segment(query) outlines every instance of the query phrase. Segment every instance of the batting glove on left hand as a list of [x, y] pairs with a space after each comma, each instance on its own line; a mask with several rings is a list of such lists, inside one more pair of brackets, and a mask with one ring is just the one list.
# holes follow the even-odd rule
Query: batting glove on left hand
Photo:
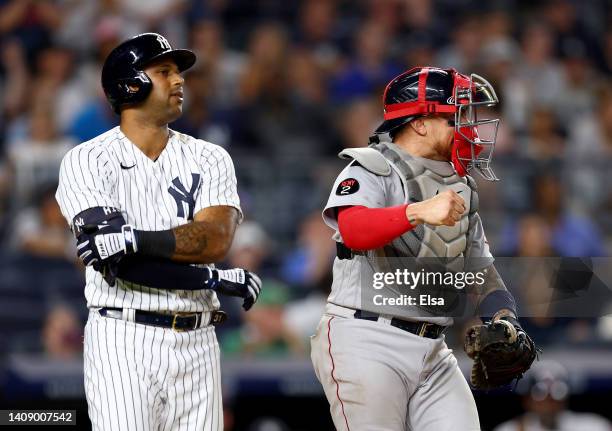
[[206, 283], [208, 288], [212, 289], [219, 293], [226, 295], [244, 298], [243, 307], [247, 312], [251, 308], [256, 301], [261, 291], [262, 285], [260, 278], [256, 274], [240, 268], [225, 270], [209, 269], [210, 275]]
[[127, 224], [122, 226], [120, 230], [108, 224], [101, 224], [97, 225], [87, 225], [82, 227], [82, 232], [77, 238], [77, 252], [78, 256], [86, 266], [94, 265], [94, 268], [99, 267], [109, 261], [137, 251], [137, 246], [134, 235], [132, 226]]

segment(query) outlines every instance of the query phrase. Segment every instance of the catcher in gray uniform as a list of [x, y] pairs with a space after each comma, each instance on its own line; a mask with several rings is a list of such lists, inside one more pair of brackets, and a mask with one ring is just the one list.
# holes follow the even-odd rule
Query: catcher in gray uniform
[[323, 316], [311, 341], [314, 369], [328, 399], [333, 420], [337, 430], [364, 430], [472, 431], [480, 428], [474, 397], [443, 337], [444, 329], [454, 321], [451, 315], [433, 313], [431, 303], [384, 301], [380, 298], [393, 296], [396, 283], [375, 276], [388, 272], [397, 258], [417, 260], [442, 259], [447, 271], [480, 273], [477, 310], [484, 323], [473, 327], [466, 333], [465, 350], [474, 361], [471, 382], [474, 387], [484, 389], [505, 385], [522, 376], [536, 357], [536, 347], [517, 321], [516, 305], [495, 268], [478, 212], [478, 196], [475, 182], [467, 173], [477, 172], [487, 180], [498, 180], [490, 167], [499, 119], [481, 120], [478, 112], [496, 104], [498, 99], [490, 83], [478, 75], [463, 75], [452, 69], [420, 67], [411, 69], [395, 78], [387, 86], [383, 96], [385, 121], [376, 131], [368, 148], [343, 150], [340, 157], [351, 161], [337, 178], [323, 214], [324, 222], [334, 229], [338, 255], [334, 262], [332, 290]]

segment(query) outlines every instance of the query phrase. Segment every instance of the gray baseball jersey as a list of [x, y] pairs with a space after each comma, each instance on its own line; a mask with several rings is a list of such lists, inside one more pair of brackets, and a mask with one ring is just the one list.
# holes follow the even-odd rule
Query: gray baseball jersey
[[[323, 214], [324, 221], [335, 230], [334, 239], [342, 243], [336, 217], [338, 207], [359, 205], [374, 208], [389, 207], [428, 199], [445, 190], [452, 189], [464, 197], [467, 209], [461, 220], [454, 227], [420, 225], [381, 248], [337, 257], [334, 262], [332, 290], [323, 316], [311, 341], [311, 357], [316, 374], [324, 389], [336, 429], [344, 431], [366, 430], [475, 431], [480, 429], [476, 405], [455, 358], [442, 336], [434, 339], [424, 337], [392, 325], [394, 316], [406, 320], [416, 320], [448, 325], [452, 323], [452, 318], [424, 314], [424, 310], [410, 305], [393, 305], [389, 307], [375, 307], [364, 291], [373, 289], [371, 282], [373, 272], [385, 272], [394, 257], [407, 258], [444, 258], [451, 270], [459, 264], [473, 271], [489, 266], [493, 260], [488, 248], [477, 209], [477, 195], [471, 179], [459, 177], [449, 163], [409, 156], [393, 144], [383, 143], [371, 148], [346, 150], [340, 155], [354, 159], [338, 176]], [[357, 318], [355, 309], [370, 311], [379, 316], [373, 321]]]
[[[451, 262], [456, 258], [469, 265], [468, 271], [476, 271], [488, 267], [493, 261], [477, 209], [477, 193], [472, 179], [458, 176], [450, 163], [411, 156], [393, 144], [382, 143], [373, 148], [346, 151], [340, 154], [354, 159], [340, 174], [335, 182], [323, 213], [324, 222], [335, 230], [334, 241], [343, 242], [337, 223], [337, 207], [358, 205], [374, 208], [389, 207], [428, 199], [447, 189], [454, 190], [464, 198], [467, 208], [461, 220], [453, 227], [420, 225], [380, 249], [368, 251], [362, 255], [356, 255], [351, 259], [335, 259], [333, 269], [333, 282], [329, 302], [350, 308], [381, 312], [372, 302], [361, 300], [368, 295], [363, 290], [365, 280], [371, 280], [373, 272], [384, 272], [388, 267], [385, 263], [385, 257], [435, 257], [444, 258]], [[423, 309], [408, 305], [385, 307], [385, 312], [393, 316], [410, 320], [418, 316], [420, 320], [446, 325], [451, 324], [453, 319], [444, 317], [424, 317]], [[373, 151], [384, 156], [383, 162], [389, 165], [387, 169], [376, 160]]]

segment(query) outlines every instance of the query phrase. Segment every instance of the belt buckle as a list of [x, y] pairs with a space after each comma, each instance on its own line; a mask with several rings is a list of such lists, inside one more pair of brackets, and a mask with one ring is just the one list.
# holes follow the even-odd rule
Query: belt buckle
[[[196, 329], [199, 323], [198, 319], [197, 317], [199, 313], [178, 313], [173, 315], [172, 328], [175, 332], [184, 332], [189, 330]], [[196, 319], [196, 320], [193, 328], [177, 328], [176, 326], [177, 318], [180, 317], [190, 317], [195, 315]]]
[[423, 322], [418, 334], [420, 337], [424, 337], [428, 327], [429, 326], [434, 324], [427, 322]]

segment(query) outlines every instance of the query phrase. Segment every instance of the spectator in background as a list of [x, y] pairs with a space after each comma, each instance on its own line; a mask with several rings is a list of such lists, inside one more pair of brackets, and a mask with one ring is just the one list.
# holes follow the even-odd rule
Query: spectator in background
[[105, 9], [109, 7], [112, 2], [107, 0], [102, 1], [94, 0], [83, 0], [75, 1], [69, 0], [56, 2], [56, 6], [59, 8], [61, 16], [61, 23], [54, 33], [54, 41], [73, 50], [81, 58], [86, 58], [95, 48], [95, 40], [96, 36], [92, 29], [96, 27], [98, 19], [105, 13]]
[[25, 51], [28, 63], [32, 64], [40, 50], [47, 46], [52, 37], [53, 33], [61, 26], [62, 18], [62, 12], [56, 1], [50, 0], [2, 0], [0, 3], [0, 37], [9, 36], [19, 39]]
[[356, 98], [368, 97], [380, 90], [395, 76], [402, 72], [402, 67], [388, 58], [388, 48], [391, 43], [389, 29], [383, 28], [379, 23], [369, 20], [360, 27], [360, 31], [355, 33], [353, 44], [353, 54], [345, 67], [332, 77], [330, 88], [331, 99], [333, 103], [339, 103], [348, 102]]
[[[413, 32], [434, 32], [433, 24], [436, 13], [433, 2], [432, 0], [405, 0], [401, 6], [402, 8], [400, 17], [403, 18], [403, 23], [408, 31]], [[375, 0], [370, 0], [370, 4], [379, 3], [385, 3], [396, 4], [401, 2], [378, 2]], [[392, 9], [389, 5], [388, 7], [391, 11], [396, 12]]]
[[[209, 19], [195, 22], [190, 31], [190, 36], [192, 47], [198, 58], [197, 67], [199, 71], [205, 71], [208, 78], [208, 85], [210, 85], [210, 99], [214, 101], [215, 109], [226, 109], [237, 103], [240, 76], [245, 72], [246, 58], [243, 53], [229, 49], [225, 46], [223, 25], [218, 21]], [[189, 112], [189, 108], [185, 112]]]
[[302, 342], [305, 349], [308, 350], [310, 342], [310, 336], [316, 332], [316, 328], [320, 320], [320, 317], [324, 310], [327, 299], [331, 291], [332, 279], [331, 267], [328, 267], [329, 271], [321, 277], [315, 285], [311, 285], [305, 297], [291, 300], [285, 305], [282, 318], [283, 325], [287, 332], [292, 334]]
[[239, 102], [244, 105], [248, 105], [258, 102], [266, 103], [269, 96], [268, 92], [272, 90], [274, 96], [278, 92], [273, 90], [280, 84], [279, 80], [282, 76], [285, 68], [289, 42], [284, 27], [276, 23], [268, 23], [258, 26], [252, 34], [249, 41], [247, 63], [242, 73], [239, 85]]
[[0, 112], [2, 116], [0, 120], [0, 129], [3, 129], [3, 123], [9, 122], [20, 116], [27, 106], [27, 102], [26, 98], [28, 91], [28, 85], [30, 81], [30, 74], [26, 61], [24, 49], [21, 43], [18, 39], [9, 39], [0, 45], [0, 59], [4, 75], [4, 80], [0, 82], [0, 88], [2, 96], [2, 104]]
[[316, 66], [310, 67], [313, 63], [307, 59], [291, 60], [295, 56], [309, 55], [303, 51], [289, 52], [288, 47], [289, 40], [283, 27], [274, 23], [260, 25], [252, 35], [249, 45], [249, 59], [241, 80], [240, 95], [240, 106], [236, 113], [235, 130], [238, 143], [252, 151], [256, 149], [285, 162], [300, 161], [298, 168], [307, 171], [309, 167], [302, 162], [303, 157], [313, 158], [329, 152], [333, 141], [333, 135], [326, 107], [309, 98], [317, 97], [316, 86], [320, 78], [316, 77], [304, 79], [304, 73], [295, 69], [307, 65], [314, 74], [321, 73]]
[[247, 313], [243, 313], [244, 324], [235, 330], [225, 331], [221, 336], [221, 348], [226, 356], [259, 357], [281, 357], [289, 355], [303, 355], [306, 351], [304, 343], [297, 335], [293, 333], [284, 325], [283, 318], [284, 307], [290, 297], [289, 290], [282, 284], [267, 281], [259, 297], [257, 306]]
[[599, 53], [599, 64], [601, 71], [608, 76], [608, 77], [612, 75], [612, 28], [606, 31], [602, 36], [600, 40]]
[[256, 273], [263, 279], [269, 276], [271, 268], [268, 260], [271, 254], [272, 246], [271, 241], [267, 234], [257, 222], [247, 220], [243, 222], [237, 227], [231, 247], [228, 253], [228, 266], [234, 268], [243, 268]]
[[582, 281], [569, 267], [573, 261], [554, 258], [559, 255], [554, 249], [552, 229], [544, 218], [537, 214], [527, 214], [518, 219], [518, 242], [515, 256], [522, 259], [500, 262], [501, 266], [512, 273], [508, 279], [513, 287], [518, 306], [521, 311], [523, 326], [538, 345], [548, 345], [561, 342], [572, 343], [584, 343], [593, 339], [595, 321], [589, 319], [569, 317], [581, 312], [576, 309], [569, 313], [564, 307], [577, 305], [560, 301], [567, 298], [560, 283], [560, 278], [574, 277], [571, 283], [573, 289], [580, 289]]
[[83, 326], [74, 310], [67, 306], [59, 304], [51, 308], [45, 319], [41, 335], [44, 354], [50, 359], [65, 361], [66, 360], [80, 360], [82, 356], [83, 343], [82, 339], [83, 333]]
[[77, 112], [67, 131], [67, 135], [78, 143], [83, 143], [105, 132], [118, 125], [118, 117], [113, 111], [105, 96], [101, 87], [99, 87], [95, 98], [91, 100]]
[[406, 69], [419, 66], [423, 64], [435, 64], [434, 55], [435, 57], [435, 52], [433, 39], [431, 35], [424, 33], [410, 33], [403, 38], [399, 58], [406, 65]]
[[562, 58], [564, 89], [562, 93], [558, 95], [556, 107], [555, 111], [561, 123], [565, 125], [566, 129], [571, 129], [575, 123], [585, 116], [590, 115], [594, 108], [597, 88], [601, 86], [601, 81], [596, 74], [584, 43], [577, 39], [569, 39], [564, 42], [562, 54]]
[[75, 62], [75, 53], [67, 47], [55, 45], [45, 49], [39, 53], [37, 60], [36, 75], [34, 86], [34, 92], [44, 94], [54, 113], [55, 129], [62, 133], [66, 131], [73, 120], [75, 115], [94, 95], [93, 90], [88, 84], [89, 83], [81, 73], [80, 65]]
[[329, 111], [326, 107], [327, 99], [327, 94], [325, 86], [325, 75], [324, 70], [320, 65], [312, 52], [304, 49], [296, 49], [292, 53], [289, 59], [289, 76], [290, 90], [294, 99], [295, 103], [306, 107], [320, 109], [328, 115]]
[[38, 197], [35, 206], [29, 207], [17, 213], [10, 234], [9, 244], [11, 244], [13, 250], [30, 255], [52, 259], [63, 259], [76, 263], [76, 250], [74, 238], [66, 226], [65, 222], [54, 196], [57, 185], [50, 187], [43, 188]]
[[310, 286], [314, 286], [328, 274], [330, 265], [336, 255], [335, 244], [331, 239], [333, 233], [331, 229], [325, 225], [318, 210], [308, 215], [300, 225], [298, 235], [297, 247], [292, 251], [287, 254], [281, 268], [281, 273], [283, 278], [289, 285], [308, 289]]
[[[585, 217], [576, 214], [567, 207], [567, 196], [558, 173], [540, 165], [534, 165], [535, 177], [532, 184], [531, 206], [533, 211], [548, 228], [551, 234], [550, 247], [554, 255], [573, 257], [586, 257], [605, 256], [604, 244], [600, 233], [592, 221]], [[506, 250], [505, 255], [515, 255], [518, 251], [518, 224], [513, 220], [508, 222], [502, 231], [502, 247]]]
[[373, 131], [380, 122], [381, 115], [379, 111], [379, 102], [369, 98], [356, 99], [344, 106], [337, 117], [337, 125], [341, 140], [342, 148], [351, 148], [366, 147], [368, 144], [367, 137], [371, 135]]
[[605, 418], [594, 414], [573, 412], [568, 409], [568, 400], [571, 392], [570, 377], [567, 370], [559, 363], [552, 361], [541, 361], [534, 363], [532, 367], [528, 372], [523, 381], [519, 382], [519, 392], [523, 395], [522, 404], [526, 413], [512, 420], [497, 426], [493, 431], [576, 431], [580, 430], [589, 431], [609, 431], [612, 426]]
[[171, 128], [178, 131], [216, 144], [226, 148], [232, 144], [231, 139], [230, 119], [225, 112], [213, 108], [216, 104], [213, 96], [214, 88], [212, 73], [207, 66], [201, 66], [188, 72], [184, 76], [185, 80], [184, 84], [185, 90], [184, 113], [176, 122], [172, 123]]
[[508, 119], [516, 130], [522, 131], [526, 130], [528, 120], [533, 106], [542, 105], [551, 108], [556, 108], [557, 98], [564, 90], [562, 69], [554, 56], [554, 44], [553, 35], [551, 29], [537, 20], [528, 24], [521, 36], [522, 61], [515, 65], [515, 71], [504, 87], [501, 99], [506, 101], [505, 110]]
[[[593, 40], [593, 31], [600, 31], [604, 29], [600, 28], [594, 28], [598, 23], [588, 21], [593, 21], [593, 14], [605, 13], [600, 2], [583, 2], [577, 3], [571, 0], [548, 0], [544, 2], [543, 13], [543, 17], [545, 21], [550, 27], [554, 35], [554, 47], [556, 56], [562, 56], [566, 53], [567, 45], [577, 43], [583, 46], [585, 56], [590, 57], [595, 53], [596, 45]], [[580, 13], [576, 10], [580, 3]], [[598, 21], [596, 17], [594, 21]]]
[[612, 211], [612, 196], [609, 185], [609, 170], [612, 159], [612, 86], [609, 81], [605, 86], [601, 87], [597, 93], [596, 100], [596, 107], [593, 113], [580, 119], [570, 131], [566, 168], [566, 175], [572, 180], [571, 196], [576, 206], [589, 209], [597, 216], [602, 211]]
[[12, 173], [7, 163], [0, 157], [0, 245], [4, 242], [9, 223], [10, 199], [12, 182]]
[[121, 20], [112, 16], [103, 16], [97, 23], [93, 32], [95, 45], [93, 49], [94, 56], [82, 66], [84, 80], [92, 91], [92, 96], [79, 110], [75, 111], [73, 119], [68, 127], [66, 133], [80, 143], [85, 142], [114, 127], [118, 124], [118, 117], [112, 110], [104, 94], [100, 81], [100, 75], [103, 62], [112, 49], [120, 43], [121, 25]]
[[536, 162], [545, 162], [560, 163], [564, 158], [566, 147], [566, 142], [563, 136], [560, 125], [551, 109], [544, 107], [534, 107], [528, 123], [528, 133], [522, 145], [522, 152], [530, 159]]
[[342, 47], [341, 42], [343, 28], [338, 25], [338, 20], [337, 11], [338, 3], [333, 0], [307, 0], [302, 2], [300, 12], [298, 16], [298, 28], [296, 44], [301, 49], [309, 51], [317, 65], [323, 69], [327, 75], [338, 69], [341, 58], [340, 47]]
[[446, 68], [454, 68], [458, 70], [477, 70], [478, 63], [481, 46], [481, 26], [479, 17], [472, 14], [467, 14], [457, 19], [451, 28], [452, 36], [450, 37], [451, 43], [438, 51], [436, 57], [436, 66]]
[[120, 39], [124, 40], [135, 35], [146, 32], [154, 31], [165, 35], [173, 46], [183, 46], [186, 44], [187, 36], [185, 21], [183, 18], [183, 14], [187, 9], [189, 1], [185, 0], [149, 0], [145, 3], [140, 0], [112, 0], [107, 3], [107, 12], [121, 18], [122, 22], [121, 29], [122, 33]]
[[535, 258], [533, 259], [518, 259], [515, 264], [521, 269], [517, 271], [509, 279], [516, 288], [515, 294], [517, 302], [520, 306], [523, 324], [537, 344], [549, 342], [562, 335], [565, 327], [554, 319], [552, 312], [551, 301], [554, 293], [552, 288], [554, 274], [551, 268], [550, 261], [546, 259], [557, 255], [553, 248], [550, 228], [542, 217], [536, 214], [527, 214], [519, 218], [517, 225], [517, 247], [515, 256], [521, 258]]
[[14, 184], [11, 195], [12, 203], [17, 210], [28, 203], [31, 197], [40, 190], [42, 186], [57, 181], [60, 163], [64, 154], [77, 143], [69, 138], [63, 136], [58, 133], [54, 113], [53, 106], [48, 98], [48, 93], [34, 93], [27, 125], [28, 133], [26, 137], [8, 143], [8, 158], [13, 171]]
[[[256, 273], [260, 276], [263, 285], [267, 287], [268, 284], [277, 285], [281, 284], [276, 279], [276, 273], [275, 268], [270, 260], [272, 248], [272, 242], [264, 230], [257, 222], [246, 220], [237, 226], [232, 244], [227, 256], [225, 267], [232, 268], [240, 267]], [[243, 319], [245, 315], [242, 309], [242, 299], [227, 297], [219, 297], [223, 309], [228, 311], [229, 319], [223, 326], [217, 328], [217, 332], [222, 335], [233, 330], [243, 324]]]

